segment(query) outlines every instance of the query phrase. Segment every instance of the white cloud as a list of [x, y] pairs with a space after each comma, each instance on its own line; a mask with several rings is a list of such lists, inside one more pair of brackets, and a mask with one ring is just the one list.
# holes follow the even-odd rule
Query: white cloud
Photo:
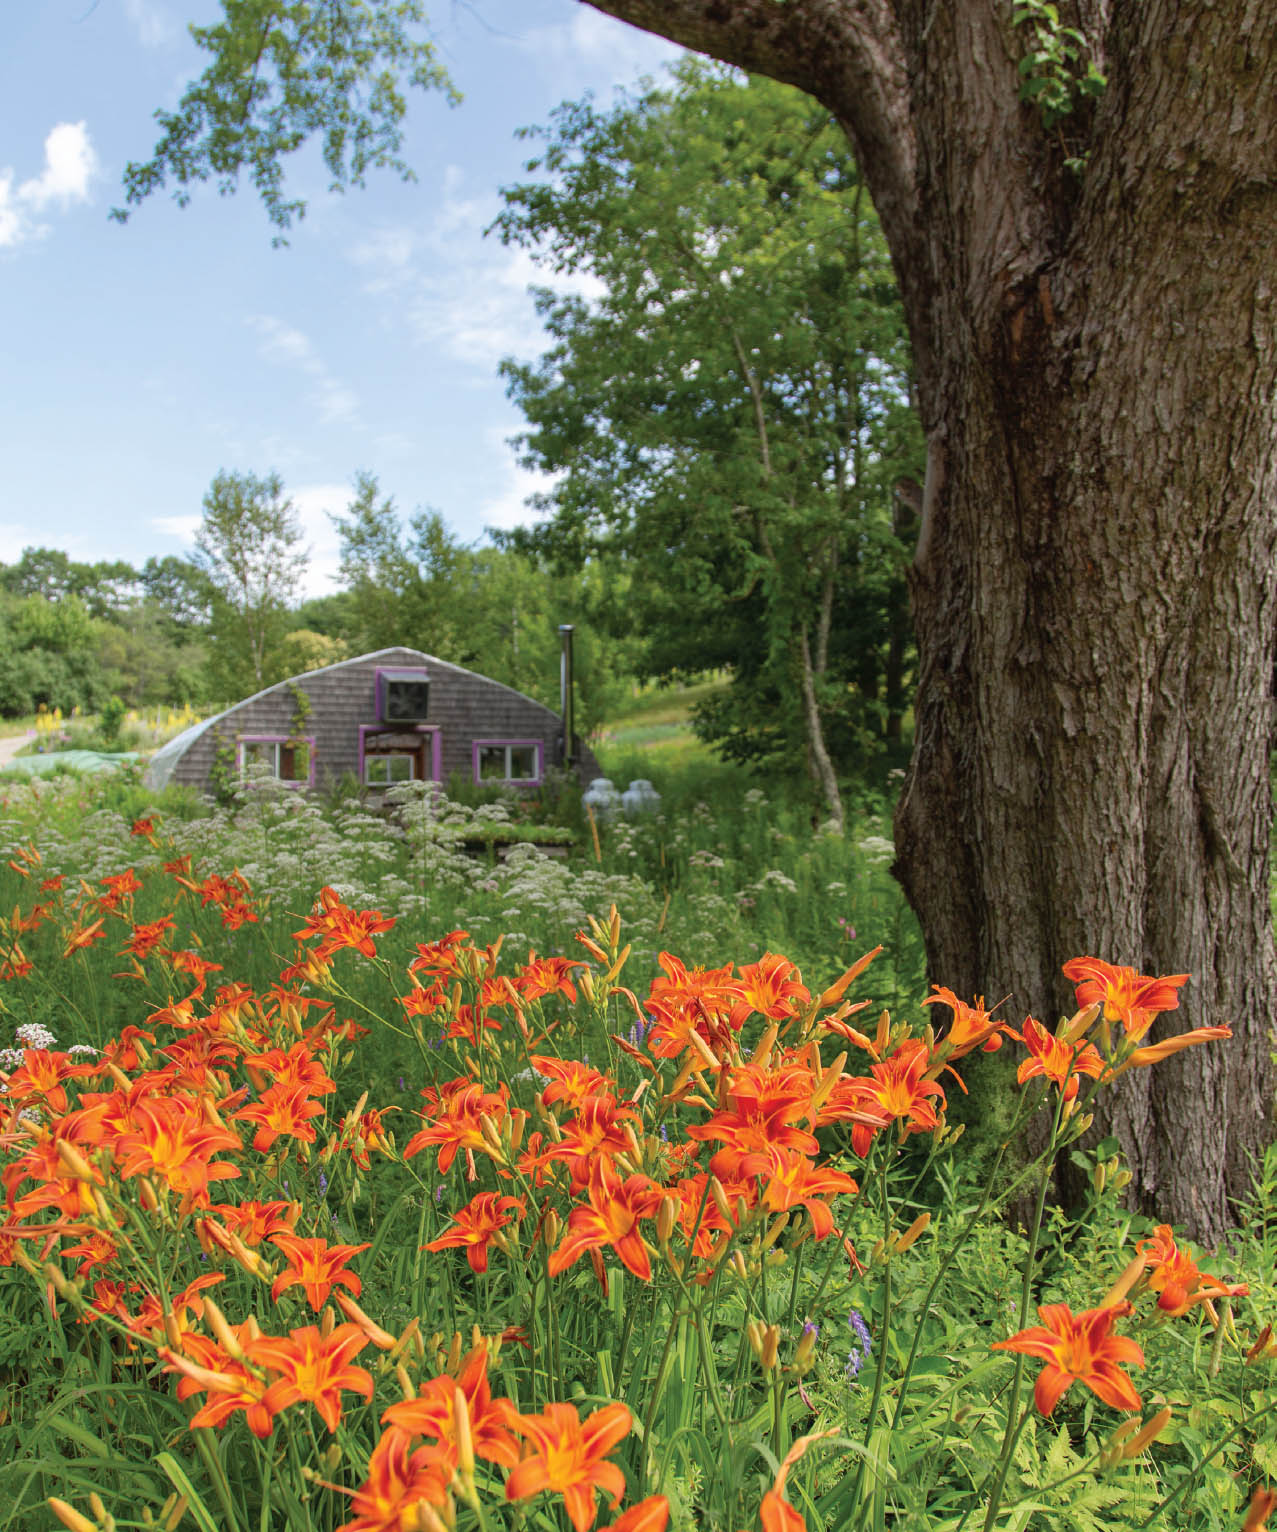
[[548, 74], [556, 89], [579, 94], [575, 83], [582, 75], [614, 86], [631, 84], [642, 74], [652, 74], [681, 55], [681, 49], [642, 30], [586, 6], [577, 6], [570, 21], [532, 29], [511, 40], [516, 47], [533, 56], [542, 75]]
[[488, 433], [490, 454], [501, 466], [503, 479], [502, 488], [482, 502], [476, 517], [484, 528], [490, 527], [504, 530], [523, 525], [532, 525], [541, 519], [533, 508], [525, 503], [531, 495], [550, 490], [558, 477], [523, 467], [517, 462], [516, 449], [509, 445], [504, 428], [495, 428]]
[[348, 484], [320, 483], [287, 490], [287, 495], [297, 510], [309, 556], [303, 580], [303, 594], [309, 598], [332, 594], [337, 588], [340, 553], [340, 538], [328, 517], [344, 514], [355, 494]]
[[153, 528], [167, 536], [174, 537], [186, 543], [192, 542], [203, 522], [203, 515], [176, 515], [151, 518], [150, 524]]
[[534, 285], [593, 298], [602, 295], [603, 285], [587, 274], [563, 275], [540, 269], [526, 250], [501, 245], [495, 236], [484, 239], [484, 233], [502, 207], [500, 196], [489, 191], [467, 196], [464, 173], [455, 164], [444, 169], [442, 202], [430, 213], [429, 225], [395, 225], [372, 231], [348, 251], [349, 258], [366, 272], [365, 292], [393, 300], [386, 322], [408, 326], [420, 343], [478, 371], [485, 383], [504, 356], [530, 357], [544, 348], [546, 338], [527, 288]]
[[14, 171], [10, 166], [0, 172], [0, 247], [12, 247], [50, 233], [49, 226], [38, 222], [37, 215], [55, 204], [63, 212], [74, 203], [88, 203], [90, 184], [98, 170], [97, 158], [84, 122], [57, 124], [47, 135], [44, 146], [45, 164], [40, 174], [14, 187]]
[[40, 544], [40, 539], [32, 529], [21, 523], [0, 523], [0, 563], [11, 564], [18, 562], [25, 547]]
[[326, 424], [348, 423], [354, 420], [358, 411], [358, 398], [352, 390], [337, 379], [319, 357], [305, 334], [271, 315], [250, 316], [247, 323], [261, 335], [260, 355], [281, 365], [294, 367], [305, 373], [312, 381], [311, 399], [317, 410], [321, 421]]
[[156, 3], [152, 0], [125, 0], [125, 13], [143, 46], [150, 48], [162, 47], [176, 37], [178, 32], [177, 25], [164, 6]]

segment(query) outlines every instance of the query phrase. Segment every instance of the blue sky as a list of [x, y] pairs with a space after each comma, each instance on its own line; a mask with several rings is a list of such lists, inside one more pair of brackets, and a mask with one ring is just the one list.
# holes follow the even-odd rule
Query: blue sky
[[272, 227], [250, 184], [226, 200], [205, 185], [183, 210], [162, 194], [147, 201], [124, 227], [109, 221], [126, 161], [147, 159], [157, 136], [152, 111], [173, 106], [202, 59], [185, 28], [221, 14], [212, 0], [11, 0], [4, 8], [0, 96], [0, 562], [13, 562], [26, 544], [61, 547], [80, 560], [188, 553], [205, 491], [219, 469], [279, 473], [299, 511], [312, 553], [307, 593], [330, 591], [338, 546], [325, 512], [345, 509], [356, 470], [371, 470], [403, 514], [431, 505], [465, 541], [528, 517], [522, 501], [536, 485], [505, 441], [521, 424], [495, 372], [503, 355], [536, 356], [543, 342], [526, 286], [543, 278], [525, 256], [482, 234], [500, 206], [499, 188], [519, 178], [530, 147], [514, 139], [517, 127], [546, 122], [554, 105], [592, 90], [602, 100], [677, 56], [671, 47], [571, 0], [435, 0], [431, 20], [442, 58], [466, 99], [454, 109], [437, 96], [413, 93], [404, 150], [419, 182], [373, 172], [365, 190], [331, 197], [317, 152], [295, 156], [284, 190], [309, 204], [286, 249], [271, 249]]

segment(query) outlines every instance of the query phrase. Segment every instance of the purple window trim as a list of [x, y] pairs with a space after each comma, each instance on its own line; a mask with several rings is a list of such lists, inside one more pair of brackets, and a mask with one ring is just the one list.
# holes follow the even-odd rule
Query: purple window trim
[[359, 725], [358, 760], [358, 776], [361, 784], [368, 785], [365, 781], [365, 762], [368, 754], [392, 753], [366, 749], [369, 737], [393, 733], [427, 735], [431, 738], [430, 781], [441, 782], [441, 734], [439, 726], [426, 724], [391, 726], [379, 724]]
[[[479, 738], [472, 742], [472, 775], [475, 783], [486, 781], [502, 781], [512, 785], [539, 785], [543, 782], [545, 753], [544, 742], [541, 738]], [[480, 751], [482, 747], [492, 747], [533, 748], [536, 753], [535, 775], [530, 777], [508, 778], [482, 778], [480, 774]]]
[[299, 788], [315, 788], [316, 737], [282, 734], [237, 735], [237, 768], [240, 776], [244, 776], [245, 760], [244, 745], [249, 744], [304, 744], [307, 748], [308, 774], [306, 780], [277, 778], [287, 786]]
[[[423, 681], [430, 685], [430, 672], [422, 667], [402, 667], [377, 667], [375, 671], [375, 688], [374, 697], [376, 717], [385, 724], [385, 680], [402, 680]], [[405, 725], [405, 731], [420, 726], [410, 723]]]

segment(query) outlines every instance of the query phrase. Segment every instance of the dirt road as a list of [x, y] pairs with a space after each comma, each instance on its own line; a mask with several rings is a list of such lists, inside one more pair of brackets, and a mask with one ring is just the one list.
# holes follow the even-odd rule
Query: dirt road
[[25, 733], [9, 737], [0, 737], [0, 768], [8, 764], [14, 757], [18, 750], [30, 742], [30, 736]]

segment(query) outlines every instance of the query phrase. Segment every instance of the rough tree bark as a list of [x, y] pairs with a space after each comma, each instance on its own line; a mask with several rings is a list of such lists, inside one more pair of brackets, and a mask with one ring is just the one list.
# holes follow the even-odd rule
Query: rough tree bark
[[1085, 952], [1150, 973], [1192, 972], [1180, 1009], [1160, 1022], [1155, 1037], [1193, 1025], [1232, 1024], [1236, 1037], [1125, 1076], [1108, 1109], [1130, 1159], [1139, 1202], [1211, 1241], [1229, 1224], [1228, 1198], [1247, 1189], [1250, 1155], [1270, 1138], [1275, 978], [1269, 893], [1271, 654], [1277, 611], [1277, 310], [1277, 11], [1261, 0], [1085, 0], [1060, 5], [1108, 80], [1101, 97], [1052, 133], [1016, 98], [1023, 39], [1004, 0], [586, 0], [600, 10], [813, 94], [843, 123], [861, 163], [893, 255], [912, 337], [928, 456], [923, 519], [911, 581], [920, 664], [915, 754], [897, 818], [897, 872], [923, 924], [931, 975], [965, 995], [1014, 993], [1013, 1007], [1051, 1022], [1071, 1004], [1059, 963]]

